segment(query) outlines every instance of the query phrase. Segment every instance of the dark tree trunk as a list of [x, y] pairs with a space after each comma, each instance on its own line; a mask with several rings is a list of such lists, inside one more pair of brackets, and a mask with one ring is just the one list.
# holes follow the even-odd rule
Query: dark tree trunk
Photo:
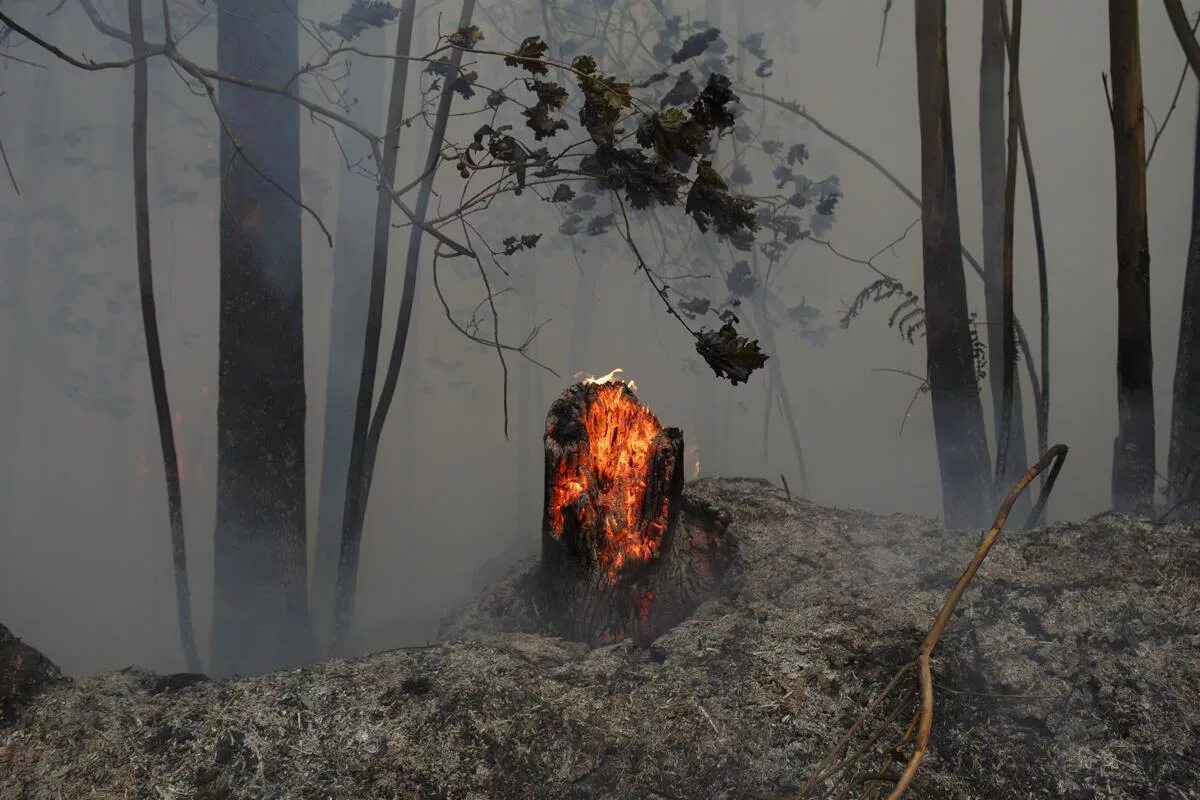
[[186, 665], [189, 672], [198, 673], [201, 668], [193, 631], [182, 500], [181, 472], [167, 389], [154, 292], [148, 184], [147, 144], [148, 138], [148, 66], [146, 61], [142, 0], [128, 0], [129, 27], [134, 63], [134, 103], [132, 153], [135, 208], [135, 230], [139, 292], [147, 356], [164, 470], [179, 632]]
[[641, 406], [626, 383], [578, 383], [563, 393], [550, 409], [545, 434], [545, 498], [542, 529], [542, 586], [549, 630], [563, 637], [596, 643], [632, 638], [645, 645], [687, 616], [715, 585], [731, 561], [735, 546], [727, 531], [729, 517], [688, 505], [682, 495], [685, 468], [683, 435], [677, 428], [662, 428], [652, 413]]
[[[993, 430], [999, 434], [1003, 427], [1003, 377], [1004, 351], [1002, 266], [1004, 241], [1006, 160], [1005, 123], [1005, 75], [1004, 0], [984, 0], [980, 72], [979, 111], [982, 202], [983, 264], [985, 285], [987, 358], [992, 404]], [[1027, 460], [1022, 393], [1019, 380], [1013, 386], [1009, 445], [1004, 475], [995, 476], [997, 484], [1004, 489], [992, 500], [998, 503], [1024, 471]], [[1022, 494], [1013, 509], [1018, 518], [1028, 517], [1030, 499]]]
[[1173, 395], [1173, 408], [1168, 470], [1168, 484], [1171, 493], [1170, 502], [1192, 520], [1200, 516], [1200, 110], [1198, 112], [1193, 173], [1193, 199], [1191, 233], [1188, 252]]
[[916, 0], [916, 32], [919, 112], [921, 133], [923, 258], [926, 317], [927, 365], [942, 486], [945, 523], [952, 527], [980, 525], [987, 505], [990, 468], [981, 401], [975, 371], [967, 305], [958, 212], [947, 64], [945, 0]]
[[[212, 672], [219, 675], [262, 672], [302, 662], [313, 654], [307, 599], [305, 468], [305, 411], [300, 207], [299, 108], [292, 100], [229, 84], [220, 85], [221, 109], [235, 142], [223, 132], [220, 143], [222, 166], [228, 164], [220, 214], [220, 282], [217, 503], [215, 541]], [[218, 6], [218, 68], [226, 73], [279, 86], [288, 82], [298, 67], [298, 30], [296, 0], [249, 0]]]
[[1137, 0], [1109, 0], [1110, 51], [1116, 184], [1118, 331], [1117, 365], [1119, 417], [1112, 472], [1112, 497], [1114, 510], [1148, 514], [1153, 508], [1155, 480], [1155, 439], [1150, 302], [1150, 257], [1148, 243], [1143, 105], [1138, 8]]
[[[383, 385], [374, 414], [371, 409], [378, 363], [392, 206], [390, 195], [393, 187], [409, 52], [415, 12], [415, 0], [405, 0], [402, 10], [393, 75], [381, 186], [388, 186], [387, 195], [381, 194], [377, 207], [372, 269], [362, 364], [356, 401], [342, 525], [331, 649], [337, 649], [345, 641], [353, 615], [361, 542], [376, 456], [388, 410], [395, 393], [404, 356], [412, 314], [422, 234], [453, 97], [452, 82], [444, 82], [413, 217], [397, 325]], [[459, 29], [469, 26], [473, 12], [474, 0], [464, 0]], [[456, 49], [450, 54], [450, 67], [456, 70], [461, 62], [462, 50]]]
[[[380, 168], [371, 159], [371, 148], [358, 137], [346, 137], [341, 144], [348, 163], [341, 164], [333, 266], [330, 331], [320, 484], [312, 590], [313, 614], [318, 630], [325, 631], [331, 626], [354, 417], [358, 380], [363, 357], [378, 186], [369, 176]], [[349, 116], [372, 131], [384, 123], [382, 94], [384, 89], [385, 63], [373, 58], [360, 57], [353, 61], [346, 89], [353, 103]], [[367, 29], [356, 44], [366, 52], [379, 53], [385, 48], [383, 29]]]

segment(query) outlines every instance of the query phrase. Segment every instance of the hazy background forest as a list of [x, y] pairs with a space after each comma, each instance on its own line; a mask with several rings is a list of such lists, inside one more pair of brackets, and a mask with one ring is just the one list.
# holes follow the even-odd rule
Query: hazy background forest
[[[79, 71], [13, 36], [0, 55], [0, 135], [21, 194], [4, 184], [0, 193], [0, 618], [74, 675], [136, 663], [155, 670], [181, 670], [161, 465], [137, 302], [130, 167], [131, 73]], [[668, 317], [616, 234], [561, 236], [559, 210], [529, 195], [505, 198], [474, 221], [496, 235], [544, 233], [543, 245], [508, 260], [517, 290], [497, 299], [505, 340], [520, 342], [531, 326], [546, 322], [533, 348], [558, 377], [510, 360], [511, 436], [504, 437], [500, 368], [491, 349], [468, 341], [449, 325], [423, 268], [404, 373], [381, 449], [365, 530], [354, 647], [363, 650], [423, 642], [434, 635], [438, 618], [501, 565], [536, 549], [541, 513], [542, 428], [547, 407], [577, 374], [623, 369], [662, 421], [683, 428], [693, 475], [750, 475], [797, 484], [796, 460], [783, 419], [773, 414], [767, 454], [763, 448], [764, 369], [738, 387], [717, 379], [698, 361], [689, 335]], [[1116, 405], [1115, 265], [1113, 144], [1101, 74], [1109, 69], [1108, 24], [1100, 3], [1030, 3], [1021, 44], [1022, 94], [1046, 226], [1052, 320], [1050, 438], [1072, 447], [1072, 461], [1050, 502], [1049, 519], [1079, 519], [1108, 508]], [[800, 242], [777, 286], [790, 305], [804, 302], [822, 314], [803, 336], [783, 325], [773, 351], [790, 390], [813, 498], [821, 504], [939, 515], [941, 496], [928, 395], [918, 397], [899, 433], [917, 381], [886, 369], [925, 374], [925, 352], [888, 327], [891, 305], [868, 306], [847, 330], [838, 325], [844, 306], [875, 276], [816, 242]], [[212, 580], [216, 438], [218, 125], [205, 98], [192, 95], [163, 59], [150, 59], [149, 173], [160, 328], [180, 451], [194, 615], [202, 652], [206, 651]], [[775, 72], [762, 91], [799, 104], [920, 190], [920, 153], [912, 4], [892, 3], [878, 66], [883, 1], [748, 0], [741, 4], [678, 0], [672, 10], [720, 26], [732, 40], [761, 31]], [[1190, 78], [1147, 170], [1159, 463], [1165, 466], [1182, 289], [1189, 234], [1197, 91]], [[920, 211], [866, 163], [790, 113], [768, 107], [762, 137], [806, 144], [811, 177], [837, 176], [843, 194], [825, 238], [840, 252], [864, 260], [901, 236]], [[981, 251], [979, 137], [980, 3], [951, 3], [949, 56], [964, 245]], [[315, 531], [329, 347], [333, 249], [312, 217], [303, 217], [309, 539]], [[3, 0], [3, 9], [70, 53], [100, 59], [129, 57], [129, 46], [102, 37], [71, 0], [51, 16], [54, 0]], [[1185, 61], [1162, 9], [1146, 3], [1141, 34], [1146, 109], [1161, 124]], [[302, 197], [333, 228], [344, 161], [328, 126], [302, 118]], [[1015, 307], [1034, 340], [1039, 301], [1027, 194], [1017, 191]], [[543, 30], [538, 2], [481, 3], [475, 22], [497, 49]], [[908, 284], [921, 282], [920, 226], [874, 263]], [[458, 16], [457, 3], [420, 3], [413, 51], [427, 52]], [[430, 135], [420, 122], [402, 132], [398, 181], [418, 176]], [[442, 267], [448, 301], [465, 318], [482, 297], [473, 274]], [[188, 37], [187, 52], [215, 64], [215, 26], [211, 19]], [[325, 0], [300, 4], [305, 19], [333, 22], [345, 7]], [[468, 140], [478, 120], [451, 120], [450, 140]], [[982, 283], [968, 273], [970, 304], [982, 314]], [[124, 25], [125, 5], [104, 0], [100, 12]], [[397, 292], [389, 292], [383, 340], [390, 343]], [[1034, 451], [1032, 400], [1025, 392], [1027, 449]], [[451, 188], [458, 177], [448, 168], [437, 186]], [[317, 50], [301, 36], [301, 61]], [[508, 32], [515, 15], [527, 25]], [[414, 68], [410, 82], [430, 80]]]

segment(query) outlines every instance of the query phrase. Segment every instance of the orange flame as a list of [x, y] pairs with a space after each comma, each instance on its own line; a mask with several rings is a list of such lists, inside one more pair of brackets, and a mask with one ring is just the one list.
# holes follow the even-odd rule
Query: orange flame
[[648, 469], [655, 438], [663, 428], [652, 412], [641, 406], [621, 381], [611, 382], [611, 373], [602, 379], [590, 379], [584, 383], [600, 384], [601, 388], [593, 393], [584, 420], [588, 446], [578, 457], [559, 464], [552, 491], [550, 512], [553, 535], [560, 536], [564, 529], [564, 515], [570, 506], [580, 524], [598, 523], [608, 540], [607, 547], [598, 548], [600, 569], [614, 582], [625, 564], [646, 562], [656, 555], [666, 526], [667, 507], [649, 521], [641, 524]]

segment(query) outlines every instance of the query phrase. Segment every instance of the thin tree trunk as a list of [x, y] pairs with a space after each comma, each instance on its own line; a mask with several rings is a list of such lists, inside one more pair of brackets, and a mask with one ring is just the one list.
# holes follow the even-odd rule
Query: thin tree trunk
[[762, 288], [764, 296], [757, 310], [759, 332], [762, 338], [763, 346], [773, 357], [769, 359], [767, 365], [769, 370], [771, 387], [787, 426], [796, 459], [798, 484], [798, 496], [806, 499], [811, 497], [811, 493], [803, 447], [801, 443], [789, 395], [780, 364], [773, 325], [766, 306], [765, 297], [766, 288]]
[[145, 47], [142, 0], [128, 0], [128, 10], [134, 65], [133, 171], [136, 233], [137, 267], [142, 315], [151, 382], [165, 474], [179, 632], [188, 672], [199, 673], [201, 669], [192, 623], [179, 465], [166, 382], [154, 295], [148, 186], [147, 142], [148, 136], [148, 69], [144, 54]]
[[[1004, 373], [995, 366], [1004, 363], [1003, 291], [1002, 268], [1004, 257], [1006, 153], [1004, 100], [1006, 53], [1004, 34], [1004, 0], [984, 0], [980, 73], [980, 129], [983, 249], [983, 265], [985, 288], [986, 334], [994, 432], [1003, 431]], [[1009, 448], [1004, 474], [995, 476], [1006, 492], [1019, 478], [1027, 461], [1021, 381], [1013, 380]], [[1028, 516], [1031, 501], [1023, 494], [1017, 502], [1014, 513], [1023, 518]], [[998, 502], [1003, 496], [992, 498]]]
[[[1041, 390], [1040, 395], [1035, 389], [1036, 417], [1038, 452], [1046, 452], [1049, 448], [1048, 428], [1050, 397], [1050, 320], [1047, 265], [1044, 230], [1036, 178], [1021, 97], [1019, 71], [1013, 73], [1014, 108], [1029, 195], [1038, 271], [1039, 292], [1040, 354]], [[1014, 437], [1019, 429], [1023, 437], [1019, 442], [1022, 455], [1013, 466], [1018, 469], [1025, 462], [1023, 428], [1014, 427]], [[1012, 45], [1007, 18], [1001, 14], [1006, 49], [1011, 49]], [[1014, 414], [1020, 411], [1021, 406], [1018, 382], [1015, 386]], [[1038, 518], [1030, 517], [1027, 524], [1031, 526], [1040, 523]], [[1014, 332], [1019, 340], [1020, 334], [1014, 314]], [[1049, 479], [1044, 474], [1041, 479], [1044, 486]], [[1010, 52], [1010, 60], [1017, 62], [1018, 58]], [[1042, 505], [1038, 516], [1046, 510]]]
[[[345, 499], [359, 371], [363, 362], [364, 339], [369, 296], [373, 217], [371, 211], [378, 201], [378, 187], [360, 174], [364, 170], [378, 170], [381, 165], [370, 163], [370, 147], [357, 139], [342, 142], [347, 161], [340, 170], [338, 210], [333, 259], [330, 335], [319, 498], [312, 589], [314, 623], [324, 639], [331, 627]], [[362, 57], [353, 61], [346, 90], [354, 102], [349, 117], [373, 130], [383, 121], [384, 64], [373, 58]], [[386, 40], [382, 29], [370, 29], [362, 34], [359, 45], [365, 52], [382, 52]], [[385, 197], [390, 211], [392, 199]]]
[[1171, 437], [1168, 459], [1168, 482], [1171, 504], [1176, 505], [1187, 502], [1188, 506], [1182, 510], [1194, 520], [1200, 513], [1200, 474], [1200, 105], [1198, 105], [1193, 172], [1193, 199], [1191, 233], [1188, 251], [1175, 375], [1174, 380]]
[[980, 524], [987, 504], [990, 468], [971, 342], [958, 214], [946, 46], [945, 0], [916, 0], [916, 37], [922, 173], [922, 215], [927, 366], [942, 483], [945, 523], [955, 528]]
[[[220, 215], [220, 284], [217, 501], [215, 535], [212, 670], [217, 675], [263, 672], [304, 662], [313, 654], [307, 597], [305, 446], [306, 403], [304, 369], [301, 252], [299, 106], [291, 99], [224, 82], [220, 88], [221, 111], [229, 132], [221, 132], [220, 155], [225, 174]], [[234, 6], [218, 5], [218, 70], [264, 83], [285, 84], [298, 69], [298, 29], [296, 0], [247, 0]]]
[[[389, 197], [386, 209], [382, 193], [377, 213], [375, 249], [362, 372], [357, 401], [347, 486], [335, 603], [334, 628], [331, 649], [336, 650], [345, 641], [353, 615], [361, 541], [367, 504], [381, 432], [398, 380], [412, 314], [422, 229], [427, 213], [453, 95], [453, 81], [448, 74], [443, 79], [441, 96], [417, 201], [411, 230], [396, 334], [380, 399], [373, 415], [371, 409], [379, 352], [391, 209]], [[401, 114], [396, 102], [389, 103], [389, 119], [385, 148], [384, 176], [389, 188], [393, 184]], [[406, 0], [397, 45], [398, 54], [403, 40], [406, 54], [411, 32], [416, 0]], [[459, 28], [468, 27], [473, 14], [474, 0], [465, 0]], [[402, 83], [396, 77], [403, 65], [407, 77], [407, 58], [397, 58], [393, 81], [393, 101], [400, 100], [394, 93]], [[454, 48], [450, 58], [451, 69], [456, 70], [461, 63], [462, 51]]]
[[1148, 243], [1144, 131], [1138, 0], [1109, 0], [1109, 15], [1114, 145], [1115, 149], [1118, 323], [1117, 373], [1119, 418], [1112, 473], [1112, 497], [1114, 510], [1148, 514], [1153, 508], [1155, 480], [1155, 440], [1150, 299], [1150, 257]]
[[[1013, 0], [1013, 12], [1012, 33], [1008, 40], [1007, 52], [1010, 64], [1009, 75], [1009, 98], [1004, 207], [1003, 243], [1001, 269], [1001, 294], [1002, 382], [1000, 424], [996, 432], [996, 464], [993, 483], [996, 497], [1000, 497], [1012, 483], [1008, 479], [1010, 473], [1009, 450], [1013, 435], [1012, 426], [1016, 369], [1016, 354], [1013, 311], [1015, 200], [1018, 162], [1019, 118], [1018, 96], [1019, 52], [1021, 25], [1021, 0]], [[1019, 469], [1024, 466], [1023, 460], [1012, 462]]]

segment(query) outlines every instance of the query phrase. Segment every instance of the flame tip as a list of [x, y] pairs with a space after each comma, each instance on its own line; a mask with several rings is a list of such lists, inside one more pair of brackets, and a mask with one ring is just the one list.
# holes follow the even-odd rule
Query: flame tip
[[618, 373], [624, 373], [623, 368], [617, 367], [606, 374], [598, 377], [581, 371], [575, 374], [576, 378], [586, 375], [581, 382], [588, 385], [597, 384], [623, 383], [629, 387], [632, 391], [637, 391], [637, 385], [633, 379], [620, 379], [616, 377]]

